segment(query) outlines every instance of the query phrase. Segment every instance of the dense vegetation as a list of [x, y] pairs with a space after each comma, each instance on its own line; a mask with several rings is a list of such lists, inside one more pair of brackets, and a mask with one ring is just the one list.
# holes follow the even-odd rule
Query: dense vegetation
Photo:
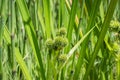
[[120, 80], [120, 0], [0, 0], [0, 80]]

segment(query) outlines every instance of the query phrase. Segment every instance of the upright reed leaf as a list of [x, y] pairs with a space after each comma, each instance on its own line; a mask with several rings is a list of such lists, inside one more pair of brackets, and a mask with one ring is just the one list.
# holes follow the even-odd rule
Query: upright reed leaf
[[[78, 80], [79, 74], [82, 66], [84, 55], [85, 57], [86, 45], [87, 44], [89, 40], [89, 35], [83, 42], [81, 47], [80, 56], [79, 56], [75, 70], [75, 73], [73, 78], [74, 80]], [[92, 9], [90, 13], [89, 22], [88, 23], [86, 32], [90, 30], [91, 26], [92, 28], [95, 22], [95, 19], [97, 15], [97, 11], [98, 11], [101, 0], [95, 0], [93, 4], [94, 8], [93, 6]]]
[[18, 63], [20, 67], [23, 72], [23, 74], [24, 74], [26, 79], [28, 80], [32, 80], [31, 75], [30, 75], [27, 67], [22, 57], [21, 53], [20, 53], [18, 48], [15, 48], [15, 56]]
[[45, 28], [46, 26], [45, 30], [46, 28], [46, 32], [47, 38], [50, 38], [51, 36], [51, 30], [50, 17], [50, 0], [45, 0], [43, 1], [44, 11], [45, 23]]
[[3, 50], [3, 45], [2, 47], [3, 43], [3, 40], [4, 28], [6, 20], [6, 13], [7, 9], [6, 11], [6, 5], [7, 1], [5, 0], [1, 0], [0, 3], [1, 1], [0, 6], [0, 80], [4, 79], [3, 78], [3, 70], [2, 66], [3, 68], [2, 64], [2, 60]]
[[29, 12], [27, 6], [25, 2], [25, 0], [16, 0], [18, 6], [20, 11], [25, 25], [25, 29], [31, 44], [34, 54], [38, 64], [39, 64], [41, 72], [42, 79], [45, 80], [46, 80], [45, 76], [45, 72], [43, 66], [43, 64], [40, 51], [37, 40], [35, 32], [34, 27], [31, 20]]
[[92, 58], [91, 57], [90, 62], [87, 69], [86, 70], [85, 77], [84, 75], [84, 80], [87, 80], [89, 73], [92, 67], [95, 60], [97, 54], [99, 50], [104, 39], [106, 33], [108, 29], [110, 21], [113, 16], [114, 11], [118, 0], [111, 0], [110, 3], [110, 4], [108, 8], [107, 13], [105, 17], [104, 23], [102, 25], [102, 29], [99, 36], [98, 40], [95, 46], [95, 50], [94, 50]]
[[[72, 40], [72, 33], [75, 19], [76, 12], [78, 3], [78, 0], [73, 0], [71, 9], [69, 22], [67, 32], [67, 36], [68, 38], [70, 44]], [[69, 44], [68, 49], [69, 49], [70, 45]], [[67, 51], [68, 51], [68, 50], [67, 50]]]

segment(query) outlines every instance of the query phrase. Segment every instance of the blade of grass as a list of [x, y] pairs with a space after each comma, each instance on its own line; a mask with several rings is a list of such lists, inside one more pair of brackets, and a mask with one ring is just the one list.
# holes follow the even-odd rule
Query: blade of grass
[[44, 0], [43, 3], [44, 12], [45, 22], [45, 27], [47, 38], [50, 38], [51, 36], [51, 29], [50, 25], [51, 27], [50, 20], [50, 0]]
[[[120, 10], [120, 0], [118, 2], [118, 10]], [[120, 11], [118, 11], [119, 13], [119, 20], [120, 18]]]
[[60, 27], [65, 24], [63, 22], [65, 11], [65, 0], [60, 0]]
[[9, 58], [8, 56], [9, 65], [12, 71], [14, 63], [14, 53], [13, 55], [14, 52], [13, 51], [14, 47], [13, 49], [14, 45], [14, 40], [13, 42], [14, 38], [14, 32], [13, 34], [14, 28], [13, 30], [14, 26], [14, 22], [13, 24], [14, 20], [13, 18], [14, 16], [14, 12], [13, 14], [14, 7], [13, 9], [14, 4], [12, 0], [7, 1], [9, 2], [9, 9], [8, 7], [9, 11], [8, 21], [8, 25], [10, 32], [10, 36], [11, 42], [10, 47], [9, 45], [10, 51], [8, 52], [9, 54], [8, 53]]
[[[32, 78], [31, 78], [27, 67], [22, 57], [21, 53], [20, 53], [18, 48], [15, 47], [14, 49], [15, 51], [15, 56], [17, 61], [20, 66], [22, 71], [23, 71], [23, 73], [25, 76], [27, 80], [32, 80]], [[8, 29], [5, 25], [4, 32], [4, 37], [6, 38], [4, 38], [9, 46], [10, 43], [11, 45], [10, 32], [8, 30]]]
[[[81, 21], [78, 20], [78, 18], [77, 13], [75, 17], [74, 27], [76, 34], [79, 30], [80, 26], [78, 25], [81, 25]], [[69, 15], [70, 13], [71, 8], [69, 3], [68, 0], [65, 0], [66, 5]], [[83, 11], [84, 7], [84, 3], [85, 4], [83, 0], [82, 4], [83, 3], [81, 12], [82, 10], [82, 13], [80, 14], [82, 19], [83, 15], [84, 9]], [[77, 34], [77, 38], [79, 35], [81, 39], [82, 35], [82, 31], [79, 31], [81, 32]], [[81, 5], [81, 4], [80, 3], [80, 5]]]
[[65, 0], [62, 0], [58, 1], [59, 5], [58, 18], [58, 28], [63, 27], [63, 20], [64, 10], [64, 6]]
[[2, 66], [1, 62], [2, 63], [1, 55], [2, 57], [1, 53], [2, 55], [2, 37], [3, 31], [3, 27], [4, 23], [3, 25], [3, 20], [1, 16], [0, 17], [0, 26], [1, 24], [0, 29], [0, 74], [2, 69], [1, 70]]
[[3, 70], [2, 59], [3, 49], [3, 45], [2, 47], [3, 43], [3, 40], [4, 28], [6, 20], [6, 11], [7, 13], [6, 6], [7, 0], [1, 0], [0, 3], [1, 1], [0, 6], [0, 80], [4, 79], [3, 78]]
[[[45, 29], [47, 38], [51, 38], [51, 29], [50, 16], [50, 0], [44, 0], [43, 3], [44, 12], [45, 24]], [[50, 71], [51, 73], [49, 66], [50, 66], [49, 61], [50, 63], [49, 58], [47, 55], [47, 69], [46, 74], [47, 72], [47, 78], [51, 80]]]
[[50, 9], [50, 26], [53, 39], [54, 38], [56, 34], [55, 33], [54, 25], [54, 21], [53, 18], [54, 20], [53, 15], [55, 14], [52, 13], [53, 9], [52, 4], [53, 6], [52, 0], [50, 0], [50, 7], [49, 5]]
[[8, 45], [11, 44], [10, 33], [6, 25], [4, 29], [4, 35], [3, 33], [4, 39], [7, 43]]
[[25, 76], [27, 80], [32, 80], [31, 76], [30, 75], [27, 67], [24, 60], [23, 59], [21, 53], [20, 53], [18, 48], [15, 48], [15, 56], [18, 63], [20, 67], [23, 72], [23, 73]]
[[[75, 16], [74, 24], [73, 28], [74, 27], [75, 31], [76, 33], [78, 29], [78, 25], [79, 23], [77, 13]], [[69, 14], [70, 14], [71, 8], [69, 3], [68, 0], [65, 0], [66, 6]], [[69, 25], [69, 24], [68, 23], [68, 25]]]
[[100, 15], [103, 23], [104, 19], [104, 11], [103, 2], [102, 0], [100, 7]]
[[17, 21], [16, 27], [17, 25], [16, 29], [16, 33], [17, 41], [17, 45], [15, 46], [19, 46], [19, 49], [22, 54], [23, 52], [22, 56], [24, 56], [25, 52], [26, 42], [26, 38], [25, 40], [26, 36], [26, 32], [25, 34], [22, 20], [22, 16], [20, 15], [20, 11], [18, 9], [17, 5], [15, 5], [16, 7], [15, 6], [16, 16], [16, 23]]
[[17, 4], [22, 16], [23, 20], [25, 24], [25, 29], [26, 31], [31, 44], [35, 57], [37, 61], [37, 64], [39, 64], [41, 72], [42, 79], [45, 80], [46, 80], [45, 76], [45, 72], [43, 66], [43, 64], [40, 51], [37, 40], [35, 32], [34, 27], [32, 23], [28, 9], [26, 4], [24, 0], [16, 0]]
[[41, 24], [43, 35], [44, 33], [44, 38], [45, 36], [45, 26], [44, 21], [42, 15], [42, 10], [40, 6], [40, 3], [38, 6], [38, 18]]
[[75, 51], [80, 45], [84, 40], [86, 38], [87, 38], [88, 35], [93, 31], [96, 26], [92, 27], [92, 29], [89, 29], [91, 30], [87, 32], [76, 44], [69, 52], [67, 56], [67, 59], [62, 66], [61, 69], [65, 66], [68, 61]]
[[94, 3], [90, 0], [85, 0], [85, 5], [88, 13], [90, 13], [92, 8], [93, 7], [95, 6], [92, 6], [93, 4]]
[[103, 80], [107, 80], [105, 78], [105, 73], [103, 72], [101, 72], [101, 77], [102, 75], [101, 79]]
[[84, 80], [87, 80], [87, 78], [92, 67], [95, 60], [97, 54], [100, 48], [101, 44], [103, 41], [106, 33], [109, 26], [110, 21], [113, 15], [117, 2], [117, 0], [111, 0], [110, 3], [109, 8], [108, 8], [106, 16], [104, 22], [102, 26], [102, 31], [101, 29], [100, 35], [97, 42], [95, 46], [95, 50], [94, 50], [92, 58], [91, 57], [90, 62], [86, 71], [84, 78]]
[[[67, 35], [69, 42], [70, 43], [71, 43], [72, 39], [71, 41], [72, 37], [72, 33], [74, 25], [75, 17], [78, 3], [78, 0], [73, 0], [72, 6], [71, 9], [69, 22], [67, 31]], [[67, 53], [70, 47], [70, 45], [69, 43], [67, 50]]]
[[[74, 80], [78, 80], [79, 74], [82, 66], [84, 55], [85, 57], [86, 45], [88, 43], [89, 39], [89, 37], [87, 37], [82, 44], [80, 54], [82, 56], [79, 56], [75, 70], [74, 77], [73, 78]], [[87, 26], [87, 30], [85, 31], [89, 31], [92, 26], [94, 25], [95, 19], [97, 15], [97, 12], [99, 8], [98, 6], [100, 5], [101, 0], [96, 0], [93, 4], [94, 7], [92, 7], [92, 12], [91, 10], [89, 21]]]
[[[4, 24], [3, 24], [3, 19], [1, 15], [1, 11], [0, 11], [0, 79], [2, 80], [2, 77], [3, 77], [3, 71], [2, 71], [2, 34], [3, 34], [3, 27], [5, 27], [3, 26]], [[1, 8], [1, 5], [0, 8]], [[0, 10], [1, 10], [1, 9]]]
[[119, 58], [117, 64], [116, 63], [117, 67], [117, 79], [119, 80], [120, 78], [120, 56], [117, 58]]
[[[15, 2], [12, 0], [11, 0], [12, 2], [11, 10], [12, 8], [11, 15], [11, 24], [12, 22], [11, 27], [12, 28], [11, 35], [11, 53], [12, 51], [11, 55], [12, 54], [11, 56], [12, 60], [11, 58], [12, 62], [12, 72], [15, 68], [15, 59], [14, 54], [15, 40], [15, 35], [16, 21], [16, 15], [15, 6]], [[13, 77], [14, 77], [14, 76], [13, 75]]]
[[61, 8], [62, 0], [58, 1], [59, 5], [58, 18], [58, 28], [62, 27], [61, 26], [61, 20], [62, 16], [61, 15]]
[[116, 69], [117, 76], [115, 77], [119, 80], [120, 78], [120, 51], [117, 52], [119, 53], [114, 55], [116, 55], [115, 61], [116, 59], [116, 67], [117, 71]]

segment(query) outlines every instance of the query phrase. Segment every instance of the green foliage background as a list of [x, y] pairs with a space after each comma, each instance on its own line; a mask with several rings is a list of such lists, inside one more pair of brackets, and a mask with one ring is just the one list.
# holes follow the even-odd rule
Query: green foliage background
[[0, 80], [119, 80], [120, 78], [120, 21], [120, 0], [0, 0]]

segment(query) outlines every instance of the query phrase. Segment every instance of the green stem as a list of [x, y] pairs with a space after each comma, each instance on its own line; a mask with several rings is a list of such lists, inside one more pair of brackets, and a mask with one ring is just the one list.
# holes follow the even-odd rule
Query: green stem
[[[0, 80], [2, 80], [3, 75], [2, 66], [2, 51], [1, 40], [0, 43]], [[1, 35], [1, 34], [0, 33], [0, 35]]]
[[119, 80], [120, 78], [120, 60], [118, 60], [117, 65], [117, 79]]
[[0, 3], [1, 1], [0, 6], [0, 80], [3, 80], [3, 72], [4, 74], [3, 70], [2, 59], [3, 55], [2, 57], [3, 53], [3, 38], [4, 28], [6, 20], [6, 7], [7, 1], [5, 0], [1, 0]]
[[[73, 78], [74, 80], [78, 80], [79, 74], [83, 63], [84, 55], [85, 57], [86, 45], [87, 44], [89, 40], [89, 35], [84, 41], [82, 44], [79, 58], [78, 59], [77, 64], [75, 69], [75, 73]], [[93, 8], [90, 15], [91, 15], [90, 18], [90, 20], [89, 20], [86, 32], [87, 32], [93, 27], [95, 20], [95, 19], [97, 15], [97, 13], [95, 12], [97, 12], [99, 7], [98, 7], [100, 4], [101, 0], [96, 0], [93, 4], [93, 6], [96, 6], [94, 7]]]
[[90, 62], [87, 69], [83, 80], [87, 80], [89, 73], [92, 67], [98, 52], [103, 41], [106, 33], [109, 26], [110, 21], [113, 15], [117, 2], [117, 0], [111, 0], [110, 3], [110, 5], [109, 5], [107, 13], [105, 19], [104, 23], [103, 23], [101, 32], [97, 42], [95, 46], [95, 47], [91, 60], [90, 58]]
[[[67, 35], [69, 42], [70, 43], [71, 43], [72, 39], [72, 33], [75, 19], [76, 12], [78, 3], [78, 0], [73, 0], [72, 7], [71, 9], [69, 22], [68, 26]], [[68, 52], [70, 48], [70, 44], [69, 43], [67, 50], [67, 52]]]
[[53, 75], [52, 74], [52, 58], [51, 60], [52, 54], [52, 50], [49, 50], [49, 52], [47, 56], [47, 78], [48, 80], [52, 80]]

